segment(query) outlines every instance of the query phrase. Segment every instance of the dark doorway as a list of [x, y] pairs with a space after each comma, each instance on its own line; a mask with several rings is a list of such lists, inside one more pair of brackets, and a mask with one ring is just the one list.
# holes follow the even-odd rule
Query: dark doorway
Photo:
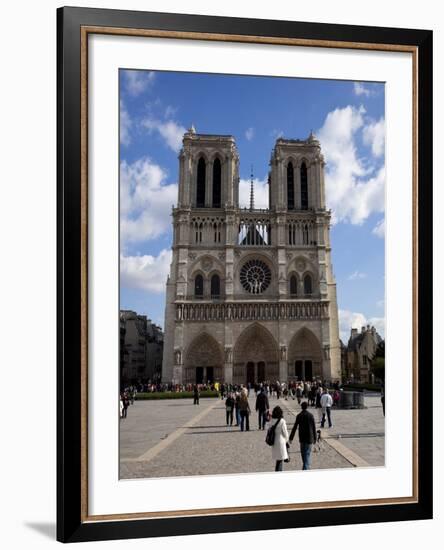
[[207, 382], [214, 382], [214, 367], [207, 367]]
[[196, 370], [196, 383], [198, 384], [202, 384], [203, 382], [203, 367], [197, 367]]
[[265, 363], [263, 362], [259, 362], [258, 365], [258, 378], [257, 382], [261, 383], [265, 381]]
[[247, 365], [247, 378], [246, 382], [252, 384], [254, 384], [255, 380], [254, 379], [254, 363], [252, 362], [248, 362]]
[[303, 376], [303, 363], [301, 360], [297, 360], [295, 363], [295, 374], [298, 379], [298, 380], [302, 380]]
[[311, 381], [313, 377], [313, 373], [312, 362], [311, 360], [306, 360], [305, 363], [305, 379]]

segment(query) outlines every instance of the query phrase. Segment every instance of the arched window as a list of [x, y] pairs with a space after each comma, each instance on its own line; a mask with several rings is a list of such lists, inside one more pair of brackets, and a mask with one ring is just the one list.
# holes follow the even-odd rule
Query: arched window
[[290, 295], [292, 296], [296, 296], [298, 293], [298, 288], [297, 290], [298, 284], [298, 283], [296, 275], [292, 275], [290, 279]]
[[294, 210], [295, 205], [294, 196], [294, 171], [292, 162], [290, 162], [287, 167], [287, 204], [288, 210]]
[[195, 291], [194, 293], [196, 298], [202, 298], [203, 296], [203, 292], [204, 288], [203, 279], [202, 275], [198, 274], [195, 278]]
[[311, 295], [312, 293], [313, 288], [312, 287], [312, 279], [311, 275], [307, 274], [304, 278], [304, 294], [307, 295]]
[[213, 164], [213, 191], [212, 204], [213, 208], [221, 208], [221, 166], [220, 159], [216, 158]]
[[308, 189], [307, 172], [307, 168], [305, 162], [303, 162], [300, 170], [301, 182], [301, 209], [306, 210], [308, 209]]
[[205, 196], [206, 174], [206, 166], [205, 161], [203, 157], [201, 157], [198, 162], [197, 171], [197, 175], [196, 198], [196, 207], [205, 207]]
[[219, 298], [220, 296], [220, 279], [218, 275], [214, 274], [211, 279], [211, 297], [214, 298]]

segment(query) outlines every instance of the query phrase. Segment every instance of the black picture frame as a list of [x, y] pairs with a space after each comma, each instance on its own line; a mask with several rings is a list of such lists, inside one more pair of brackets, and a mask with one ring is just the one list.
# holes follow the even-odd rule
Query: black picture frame
[[[57, 422], [57, 540], [70, 542], [271, 529], [425, 519], [432, 518], [432, 396], [430, 390], [432, 382], [432, 324], [433, 312], [432, 289], [432, 32], [427, 30], [356, 26], [160, 13], [67, 7], [57, 10], [57, 131], [58, 135], [57, 166], [58, 193], [57, 206], [58, 297], [57, 352], [58, 369], [57, 392], [58, 407]], [[417, 262], [419, 267], [417, 275], [417, 335], [419, 366], [427, 370], [427, 376], [419, 376], [417, 380], [417, 473], [418, 489], [416, 502], [326, 508], [237, 513], [125, 520], [86, 520], [82, 511], [82, 487], [85, 483], [85, 474], [82, 470], [82, 387], [81, 383], [82, 341], [82, 247], [81, 182], [82, 178], [81, 71], [81, 29], [86, 26], [223, 34], [298, 39], [302, 40], [412, 46], [417, 50], [417, 232]]]

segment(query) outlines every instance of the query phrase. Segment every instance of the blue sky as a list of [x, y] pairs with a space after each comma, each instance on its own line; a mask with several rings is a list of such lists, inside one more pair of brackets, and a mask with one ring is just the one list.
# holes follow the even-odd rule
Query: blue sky
[[120, 70], [120, 173], [121, 217], [121, 308], [135, 310], [163, 326], [165, 282], [171, 257], [171, 206], [177, 202], [178, 156], [184, 131], [193, 123], [198, 133], [225, 134], [234, 135], [240, 157], [240, 201], [247, 206], [251, 164], [254, 168], [256, 207], [267, 207], [267, 178], [270, 155], [277, 137], [306, 139], [312, 129], [320, 141], [327, 162], [326, 171], [327, 207], [332, 209], [333, 222], [331, 233], [333, 265], [337, 286], [341, 339], [347, 340], [351, 326], [359, 327], [367, 322], [373, 324], [384, 337], [384, 208], [385, 186], [384, 157], [385, 145], [384, 84], [270, 77]]

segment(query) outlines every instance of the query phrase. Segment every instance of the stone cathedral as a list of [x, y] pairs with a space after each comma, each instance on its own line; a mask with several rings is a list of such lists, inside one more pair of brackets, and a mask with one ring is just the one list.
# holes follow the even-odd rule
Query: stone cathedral
[[164, 382], [183, 383], [221, 382], [237, 384], [311, 379], [340, 380], [340, 355], [336, 285], [332, 270], [329, 228], [330, 212], [325, 205], [324, 164], [320, 144], [312, 133], [306, 140], [278, 138], [271, 155], [268, 183], [269, 193], [269, 209], [259, 209], [254, 206], [253, 178], [249, 208], [239, 208], [239, 157], [233, 136], [197, 134], [193, 126], [184, 136], [180, 154], [178, 204], [173, 210], [173, 255], [166, 293], [165, 332], [162, 378]]

